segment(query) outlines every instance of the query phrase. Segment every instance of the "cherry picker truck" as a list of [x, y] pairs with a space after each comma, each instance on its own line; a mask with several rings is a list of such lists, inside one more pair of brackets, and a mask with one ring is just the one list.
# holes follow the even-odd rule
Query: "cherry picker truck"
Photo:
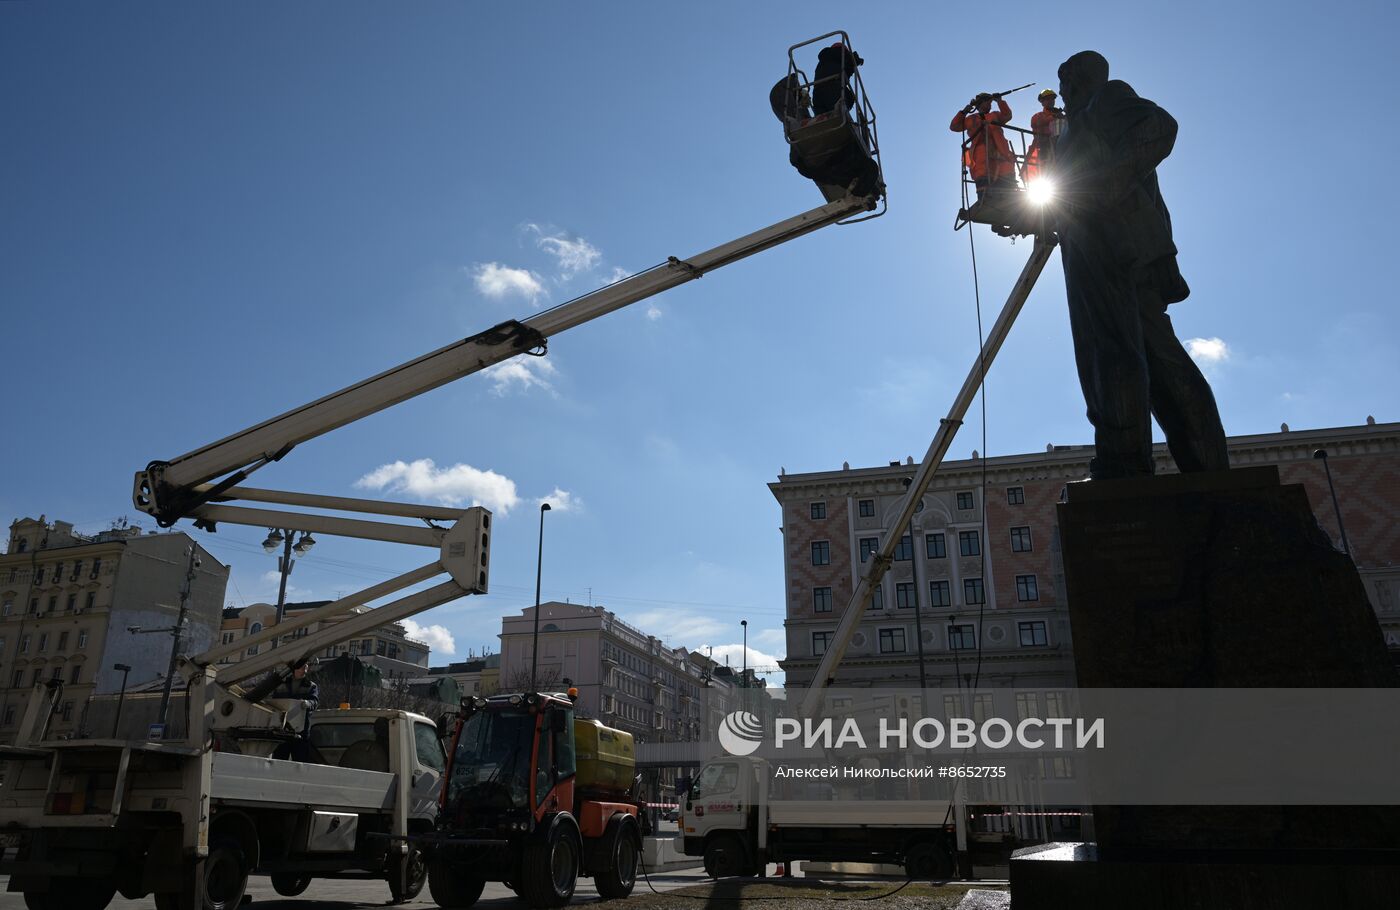
[[[492, 516], [480, 506], [465, 510], [250, 487], [247, 479], [310, 439], [518, 355], [543, 355], [552, 336], [829, 225], [862, 220], [883, 213], [884, 183], [877, 178], [864, 195], [819, 182], [827, 203], [682, 260], [678, 257], [521, 321], [510, 320], [171, 459], [151, 461], [133, 480], [133, 502], [165, 528], [187, 518], [206, 532], [228, 523], [421, 546], [434, 552], [430, 562], [240, 640], [177, 661], [183, 686], [162, 739], [151, 741], [130, 723], [114, 737], [87, 735], [60, 741], [50, 736], [50, 721], [63, 698], [61, 681], [34, 686], [13, 744], [0, 748], [5, 777], [0, 788], [0, 869], [31, 910], [103, 910], [117, 891], [130, 900], [154, 894], [159, 910], [232, 910], [241, 904], [250, 872], [271, 871], [293, 891], [307, 875], [360, 873], [386, 876], [397, 899], [411, 897], [422, 884], [425, 857], [407, 837], [421, 821], [410, 814], [432, 750], [417, 751], [417, 717], [386, 718], [392, 732], [353, 754], [401, 750], [368, 768], [343, 765], [348, 747], [334, 765], [280, 758], [277, 747], [306, 727], [301, 702], [246, 700], [243, 685], [266, 672], [279, 672], [338, 643], [469, 594], [487, 593]], [[809, 146], [854, 141], [880, 174], [873, 112], [860, 86], [859, 121], [830, 118], [808, 133], [784, 131], [799, 155]], [[523, 849], [535, 850], [571, 806], [558, 794], [543, 812], [535, 810], [514, 835]], [[572, 890], [578, 856], [550, 850], [551, 880]], [[277, 642], [276, 646], [238, 663], [218, 665], [232, 648], [247, 649]], [[560, 887], [534, 898], [538, 905], [557, 904]]]

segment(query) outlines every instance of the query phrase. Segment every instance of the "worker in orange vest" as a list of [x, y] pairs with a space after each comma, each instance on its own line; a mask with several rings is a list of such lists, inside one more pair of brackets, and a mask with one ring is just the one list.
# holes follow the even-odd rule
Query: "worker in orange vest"
[[1053, 90], [1047, 88], [1037, 95], [1043, 109], [1032, 116], [1031, 123], [1033, 140], [1027, 155], [1023, 177], [1027, 183], [1036, 178], [1042, 169], [1048, 167], [1053, 159], [1055, 143], [1062, 129], [1065, 115], [1063, 109], [1055, 107], [1057, 96]]
[[[952, 132], [967, 132], [968, 145], [964, 152], [964, 164], [973, 179], [980, 200], [988, 188], [996, 188], [1010, 181], [1013, 189], [1016, 169], [1014, 155], [1001, 127], [1010, 121], [1012, 114], [1010, 107], [1000, 94], [985, 93], [980, 93], [962, 110], [956, 113], [950, 125]], [[999, 108], [995, 113], [990, 110], [993, 100]]]

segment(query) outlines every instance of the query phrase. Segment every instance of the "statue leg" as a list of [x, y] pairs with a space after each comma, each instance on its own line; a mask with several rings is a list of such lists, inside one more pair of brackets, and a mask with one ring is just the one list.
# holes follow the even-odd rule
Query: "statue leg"
[[1106, 245], [1093, 243], [1063, 241], [1061, 247], [1076, 364], [1087, 407], [1087, 416], [1095, 430], [1096, 457], [1091, 464], [1091, 475], [1096, 479], [1152, 474], [1149, 376], [1142, 329], [1134, 288], [1128, 270], [1111, 261]]
[[1223, 470], [1229, 467], [1225, 434], [1213, 394], [1208, 382], [1176, 336], [1165, 304], [1155, 289], [1140, 286], [1138, 290], [1143, 336], [1149, 371], [1151, 410], [1166, 437], [1168, 447], [1180, 471], [1184, 473]]

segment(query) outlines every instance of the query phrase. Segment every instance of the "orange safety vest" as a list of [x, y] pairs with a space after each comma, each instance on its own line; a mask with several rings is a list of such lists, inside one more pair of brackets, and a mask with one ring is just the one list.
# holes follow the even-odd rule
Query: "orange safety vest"
[[1062, 128], [1063, 114], [1052, 111], [1041, 110], [1031, 118], [1031, 128], [1034, 138], [1026, 157], [1026, 163], [1022, 176], [1025, 181], [1029, 182], [1038, 176], [1042, 167], [1048, 165], [1053, 155], [1054, 143]]
[[950, 124], [950, 130], [957, 132], [967, 131], [969, 142], [968, 147], [964, 149], [963, 162], [975, 181], [980, 181], [989, 176], [993, 182], [1015, 174], [1015, 157], [1000, 125], [1010, 121], [1012, 113], [1005, 101], [998, 101], [999, 110], [986, 115], [957, 113]]

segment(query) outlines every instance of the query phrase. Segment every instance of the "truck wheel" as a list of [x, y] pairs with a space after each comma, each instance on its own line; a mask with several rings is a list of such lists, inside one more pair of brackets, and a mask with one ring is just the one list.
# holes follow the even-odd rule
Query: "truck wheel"
[[434, 860], [428, 868], [428, 889], [433, 900], [440, 908], [467, 908], [476, 903], [484, 889], [485, 881], [480, 878], [465, 875], [450, 863], [440, 858]]
[[704, 851], [704, 869], [711, 878], [718, 879], [742, 875], [750, 865], [744, 847], [737, 838], [731, 835], [721, 835], [710, 841]]
[[233, 841], [225, 840], [211, 846], [204, 868], [202, 893], [204, 910], [238, 910], [246, 890], [249, 872], [245, 864], [243, 850]]
[[393, 903], [400, 903], [412, 900], [417, 897], [422, 890], [428, 878], [428, 868], [425, 854], [421, 848], [415, 844], [409, 844], [409, 852], [390, 863], [390, 870], [387, 878]]
[[521, 886], [527, 903], [533, 908], [559, 907], [568, 903], [576, 887], [579, 864], [581, 840], [577, 825], [571, 816], [561, 813], [546, 828], [527, 843], [522, 860]]
[[287, 897], [294, 897], [300, 895], [308, 888], [312, 877], [293, 873], [274, 873], [270, 876], [272, 886], [277, 894]]
[[594, 875], [595, 886], [602, 899], [619, 899], [629, 897], [635, 885], [640, 854], [640, 840], [637, 823], [630, 815], [618, 814], [610, 820], [596, 849], [598, 868]]
[[943, 880], [949, 878], [953, 871], [953, 861], [941, 844], [929, 841], [921, 841], [910, 846], [906, 851], [904, 867], [909, 878], [924, 881]]

